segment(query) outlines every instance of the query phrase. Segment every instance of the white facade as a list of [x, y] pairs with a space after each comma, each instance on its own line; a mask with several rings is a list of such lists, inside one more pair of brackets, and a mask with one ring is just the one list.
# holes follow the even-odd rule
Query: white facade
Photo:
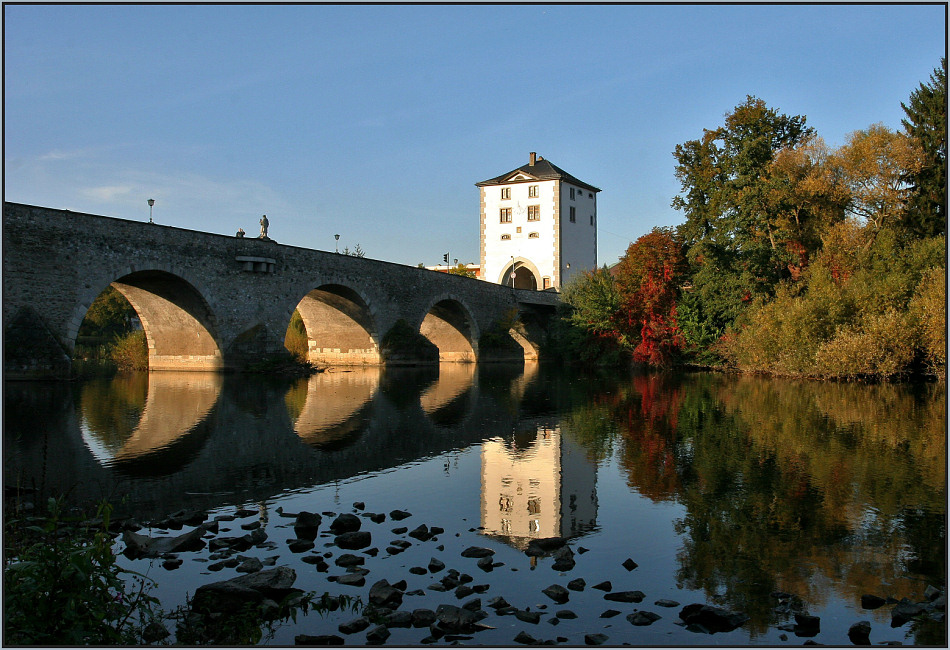
[[491, 282], [529, 289], [560, 288], [575, 275], [583, 271], [596, 269], [597, 263], [597, 228], [596, 195], [600, 190], [573, 177], [532, 153], [528, 164], [507, 174], [478, 184], [480, 192], [481, 279]]

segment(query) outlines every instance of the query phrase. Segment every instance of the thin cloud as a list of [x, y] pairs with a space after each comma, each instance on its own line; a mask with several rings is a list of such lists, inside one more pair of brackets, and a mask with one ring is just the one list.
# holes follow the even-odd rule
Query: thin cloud
[[128, 185], [116, 185], [112, 186], [104, 186], [79, 189], [79, 194], [86, 197], [99, 201], [106, 202], [118, 200], [123, 198], [130, 194], [134, 188]]

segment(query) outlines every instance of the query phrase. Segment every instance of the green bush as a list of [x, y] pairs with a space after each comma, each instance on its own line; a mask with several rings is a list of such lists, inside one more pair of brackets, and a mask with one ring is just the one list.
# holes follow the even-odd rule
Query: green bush
[[296, 309], [291, 318], [285, 337], [284, 344], [287, 350], [296, 358], [300, 361], [307, 361], [309, 354], [309, 347], [307, 331], [301, 316]]
[[932, 373], [945, 376], [946, 282], [943, 255], [945, 238], [940, 237], [904, 243], [886, 228], [872, 236], [865, 230], [863, 246], [857, 247], [855, 238], [844, 238], [845, 244], [833, 238], [826, 240], [826, 247], [796, 282], [789, 281], [777, 288], [775, 299], [755, 301], [737, 321], [734, 332], [716, 348], [739, 370], [785, 375], [836, 378], [890, 378], [920, 371], [923, 362]]
[[146, 336], [144, 330], [137, 330], [117, 338], [111, 352], [111, 358], [119, 370], [148, 370], [148, 352]]
[[835, 283], [829, 269], [817, 264], [806, 271], [806, 284], [787, 283], [780, 286], [774, 300], [756, 302], [739, 321], [740, 328], [737, 334], [722, 344], [720, 348], [733, 365], [744, 371], [763, 372], [780, 375], [807, 376], [815, 374], [815, 354], [823, 343], [833, 336], [839, 326], [848, 321], [854, 309], [849, 297]]
[[883, 314], [871, 315], [861, 323], [844, 327], [833, 338], [822, 345], [816, 353], [815, 368], [818, 374], [825, 377], [842, 378], [874, 377], [890, 378], [908, 371], [915, 357], [915, 333], [910, 315], [896, 310], [889, 310]]
[[[112, 551], [112, 538], [108, 531], [110, 506], [103, 504], [97, 513], [102, 525], [96, 528], [68, 527], [61, 522], [61, 502], [51, 498], [48, 503], [48, 516], [40, 521], [12, 519], [5, 523], [4, 547], [4, 643], [16, 645], [130, 645], [156, 639], [150, 633], [161, 625], [153, 608], [159, 602], [147, 593], [152, 583], [137, 574], [120, 568]], [[135, 587], [130, 591], [123, 575], [133, 575]]]
[[947, 341], [946, 337], [947, 327], [946, 317], [947, 309], [946, 286], [946, 268], [932, 268], [924, 274], [910, 302], [910, 313], [914, 317], [919, 337], [919, 344], [923, 352], [929, 370], [940, 377], [946, 377], [947, 351]]

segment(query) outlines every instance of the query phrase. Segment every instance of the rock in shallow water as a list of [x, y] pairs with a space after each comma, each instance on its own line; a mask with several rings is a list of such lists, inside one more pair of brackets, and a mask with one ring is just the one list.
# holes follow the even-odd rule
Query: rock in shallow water
[[289, 550], [293, 553], [302, 553], [315, 547], [315, 542], [307, 539], [301, 539], [289, 539], [287, 542]]
[[204, 526], [199, 526], [192, 531], [176, 537], [151, 537], [135, 533], [127, 530], [123, 532], [122, 538], [126, 545], [124, 554], [131, 559], [143, 557], [157, 557], [165, 553], [184, 551], [196, 551], [204, 548], [205, 543], [201, 538], [207, 530]]
[[380, 625], [367, 632], [366, 639], [367, 644], [376, 645], [384, 643], [391, 634], [388, 628], [384, 625]]
[[243, 563], [236, 567], [236, 571], [240, 573], [253, 573], [263, 569], [263, 564], [261, 560], [257, 558], [247, 558]]
[[554, 584], [542, 590], [542, 592], [557, 603], [562, 604], [568, 601], [570, 596], [569, 591], [562, 586]]
[[625, 618], [632, 624], [636, 626], [645, 626], [651, 624], [662, 617], [652, 612], [646, 611], [639, 611], [630, 614]]
[[430, 609], [422, 608], [414, 609], [411, 614], [413, 627], [419, 628], [423, 627], [427, 627], [433, 624], [437, 619], [436, 613]]
[[338, 626], [340, 632], [347, 635], [357, 633], [369, 627], [370, 621], [364, 617], [360, 617], [350, 621], [342, 623]]
[[192, 600], [192, 607], [200, 611], [223, 612], [232, 612], [240, 610], [249, 603], [259, 604], [268, 599], [278, 601], [293, 593], [301, 593], [301, 590], [292, 587], [296, 577], [294, 570], [288, 567], [282, 566], [234, 578], [230, 580], [212, 583], [198, 587]]
[[875, 609], [882, 606], [887, 602], [884, 598], [874, 595], [866, 594], [861, 596], [861, 607], [865, 609]]
[[368, 547], [372, 544], [371, 533], [365, 531], [355, 531], [351, 532], [346, 532], [339, 535], [334, 539], [334, 544], [340, 548], [350, 550], [356, 550]]
[[348, 513], [339, 515], [330, 525], [330, 530], [336, 534], [359, 531], [361, 528], [362, 523], [359, 517]]
[[318, 635], [314, 636], [308, 635], [295, 635], [295, 645], [315, 646], [344, 645], [344, 640], [342, 637], [335, 635]]
[[871, 630], [871, 625], [869, 621], [861, 621], [854, 624], [849, 628], [848, 633], [849, 640], [856, 645], [870, 645], [869, 635]]
[[540, 642], [529, 634], [524, 631], [520, 631], [518, 635], [514, 639], [514, 641], [521, 644], [530, 645], [540, 645]]
[[517, 619], [522, 621], [534, 624], [538, 624], [540, 621], [541, 615], [539, 612], [535, 612], [526, 610], [517, 610], [513, 613]]
[[720, 608], [698, 603], [685, 606], [680, 612], [679, 617], [689, 626], [698, 626], [709, 633], [726, 632], [736, 629], [750, 619], [747, 615], [736, 612], [731, 612]]
[[639, 603], [644, 599], [645, 595], [644, 593], [638, 590], [630, 591], [613, 592], [605, 594], [604, 599], [609, 601], [631, 603]]
[[403, 599], [403, 595], [401, 591], [393, 587], [385, 578], [376, 582], [370, 589], [368, 598], [371, 604], [377, 606], [384, 606], [396, 609], [401, 605]]

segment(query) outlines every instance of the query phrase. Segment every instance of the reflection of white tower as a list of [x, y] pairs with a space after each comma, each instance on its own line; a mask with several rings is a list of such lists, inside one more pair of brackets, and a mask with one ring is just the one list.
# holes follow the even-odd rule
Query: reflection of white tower
[[525, 549], [529, 540], [550, 537], [571, 537], [579, 535], [596, 525], [597, 504], [596, 489], [596, 470], [580, 446], [561, 435], [560, 429], [539, 427], [535, 439], [525, 449], [519, 449], [497, 437], [482, 444], [482, 486], [481, 523], [486, 535], [498, 537], [515, 547]]

